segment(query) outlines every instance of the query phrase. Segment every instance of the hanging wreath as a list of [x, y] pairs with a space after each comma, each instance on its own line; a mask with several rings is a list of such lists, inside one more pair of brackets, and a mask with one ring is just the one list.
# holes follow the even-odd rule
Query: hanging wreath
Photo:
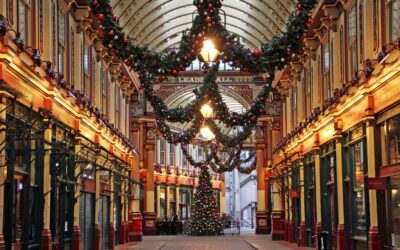
[[[301, 53], [301, 46], [305, 31], [312, 21], [309, 17], [309, 12], [315, 4], [315, 0], [304, 0], [298, 1], [295, 9], [289, 17], [285, 32], [278, 36], [274, 36], [270, 41], [262, 44], [260, 49], [252, 50], [243, 46], [238, 36], [229, 33], [221, 22], [219, 9], [223, 6], [221, 0], [196, 0], [192, 3], [197, 7], [197, 14], [190, 29], [183, 32], [181, 42], [178, 50], [172, 49], [166, 53], [157, 53], [148, 49], [134, 44], [131, 38], [126, 36], [119, 25], [109, 0], [88, 0], [92, 12], [101, 23], [103, 45], [109, 48], [109, 55], [118, 57], [139, 74], [146, 98], [153, 107], [160, 130], [170, 143], [187, 143], [197, 136], [200, 128], [205, 121], [199, 111], [199, 107], [206, 102], [211, 102], [215, 112], [215, 119], [220, 121], [228, 127], [243, 126], [243, 131], [233, 137], [225, 136], [214, 121], [207, 121], [211, 131], [216, 135], [217, 141], [229, 147], [243, 142], [252, 132], [260, 115], [264, 114], [266, 98], [272, 90], [271, 85], [276, 70], [281, 70], [296, 53]], [[154, 91], [154, 85], [167, 80], [167, 76], [176, 76], [179, 72], [184, 70], [197, 58], [201, 61], [204, 60], [198, 56], [205, 38], [211, 38], [220, 52], [215, 62], [229, 63], [231, 67], [255, 74], [265, 74], [269, 76], [265, 85], [246, 112], [242, 113], [230, 112], [223, 100], [216, 81], [216, 76], [218, 72], [218, 63], [213, 66], [205, 64], [203, 71], [207, 74], [203, 85], [194, 91], [195, 99], [184, 107], [169, 108]], [[181, 134], [173, 133], [167, 122], [192, 122], [192, 126]]]

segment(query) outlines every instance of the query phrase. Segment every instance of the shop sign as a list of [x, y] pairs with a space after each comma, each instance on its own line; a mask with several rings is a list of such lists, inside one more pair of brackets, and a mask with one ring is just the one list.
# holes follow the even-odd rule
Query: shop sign
[[299, 191], [295, 190], [291, 190], [290, 193], [290, 197], [293, 198], [300, 198], [300, 194]]
[[379, 177], [377, 178], [368, 178], [367, 183], [367, 185], [368, 189], [377, 190], [386, 190], [387, 188], [387, 183], [386, 178]]

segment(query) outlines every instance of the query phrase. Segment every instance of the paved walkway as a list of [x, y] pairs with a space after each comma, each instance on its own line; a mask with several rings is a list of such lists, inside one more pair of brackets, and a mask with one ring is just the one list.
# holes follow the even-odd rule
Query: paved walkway
[[236, 235], [214, 236], [210, 236], [196, 237], [183, 235], [171, 236], [145, 236], [142, 242], [123, 247], [118, 249], [151, 250], [237, 250], [281, 250], [304, 249], [308, 248], [299, 248], [294, 244], [290, 244], [283, 242], [271, 241], [270, 235], [256, 235], [252, 232], [243, 232], [240, 236]]

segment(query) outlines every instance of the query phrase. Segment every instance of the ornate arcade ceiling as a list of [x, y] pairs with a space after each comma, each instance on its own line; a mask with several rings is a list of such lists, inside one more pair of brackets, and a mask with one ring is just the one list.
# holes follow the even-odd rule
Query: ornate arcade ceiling
[[[135, 42], [141, 45], [148, 44], [150, 49], [161, 51], [171, 47], [178, 47], [181, 37], [181, 32], [187, 28], [191, 28], [193, 13], [195, 9], [193, 5], [193, 0], [111, 0], [115, 9], [115, 13], [119, 18], [119, 23], [126, 33], [136, 40]], [[271, 39], [272, 36], [284, 30], [288, 15], [294, 5], [294, 0], [223, 0], [223, 9], [226, 14], [226, 26], [229, 31], [236, 34], [242, 38], [242, 42], [249, 48], [259, 47], [261, 43]]]

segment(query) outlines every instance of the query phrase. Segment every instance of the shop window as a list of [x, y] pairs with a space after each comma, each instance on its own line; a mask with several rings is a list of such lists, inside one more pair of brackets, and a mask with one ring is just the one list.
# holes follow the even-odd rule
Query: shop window
[[347, 32], [348, 38], [348, 49], [350, 73], [350, 77], [351, 77], [358, 71], [358, 67], [357, 46], [357, 9], [355, 5], [353, 5], [349, 11], [347, 15], [348, 23], [348, 28]]
[[173, 144], [169, 144], [169, 165], [171, 166], [175, 166], [175, 145]]
[[387, 229], [390, 237], [388, 237], [388, 242], [390, 246], [396, 248], [400, 248], [400, 176], [398, 175], [390, 178], [390, 189], [388, 193], [388, 200], [389, 200], [387, 209], [388, 211], [388, 215], [386, 219]]
[[161, 139], [160, 142], [160, 148], [159, 146], [160, 153], [160, 157], [159, 162], [162, 166], [166, 165], [165, 159], [166, 157], [166, 141], [163, 139]]
[[353, 175], [354, 185], [354, 195], [355, 203], [354, 212], [356, 212], [355, 231], [355, 235], [360, 236], [366, 236], [367, 228], [366, 213], [366, 209], [365, 187], [364, 176], [365, 174], [364, 169], [364, 165], [363, 146], [362, 142], [359, 142], [354, 145], [354, 171]]
[[345, 80], [344, 79], [345, 70], [344, 53], [345, 49], [344, 48], [344, 37], [343, 26], [341, 26], [340, 29], [340, 72], [340, 82], [343, 84]]
[[379, 13], [379, 9], [378, 4], [379, 6], [379, 0], [373, 0], [373, 33], [374, 47], [374, 51], [378, 51], [379, 45], [379, 23], [378, 18], [380, 17]]
[[160, 218], [165, 218], [167, 216], [166, 213], [166, 189], [165, 187], [161, 187], [160, 190], [160, 201], [159, 199], [160, 205]]
[[380, 150], [377, 155], [379, 166], [385, 166], [400, 163], [400, 115], [398, 115], [378, 125], [377, 134], [380, 147]]
[[197, 152], [198, 156], [198, 160], [200, 161], [203, 161], [204, 160], [203, 149], [204, 148], [198, 147], [198, 154]]
[[400, 0], [390, 0], [389, 2], [388, 0], [389, 20], [389, 37], [391, 41], [394, 41], [400, 37]]
[[66, 38], [66, 15], [59, 5], [57, 12], [58, 12], [57, 18], [58, 17], [58, 45], [57, 67], [58, 73], [63, 74], [64, 74], [64, 70], [66, 49], [66, 42], [65, 44]]

